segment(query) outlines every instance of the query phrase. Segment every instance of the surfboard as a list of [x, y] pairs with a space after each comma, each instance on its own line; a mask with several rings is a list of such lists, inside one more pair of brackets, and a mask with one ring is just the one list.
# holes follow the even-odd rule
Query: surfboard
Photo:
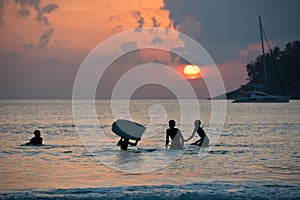
[[123, 119], [119, 119], [113, 123], [112, 126], [112, 131], [116, 134], [121, 137], [123, 137], [126, 139], [130, 139], [139, 141], [141, 139], [142, 135], [146, 129], [146, 127], [142, 125], [135, 122]]

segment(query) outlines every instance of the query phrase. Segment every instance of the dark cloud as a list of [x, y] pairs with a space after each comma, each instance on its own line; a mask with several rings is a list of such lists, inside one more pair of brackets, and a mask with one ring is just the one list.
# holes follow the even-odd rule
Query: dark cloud
[[154, 17], [151, 17], [152, 22], [152, 26], [155, 27], [159, 27], [160, 26], [158, 22], [157, 23], [157, 19], [153, 16]]
[[20, 10], [18, 12], [19, 16], [22, 17], [26, 17], [29, 15], [22, 15], [22, 13], [29, 13], [26, 11], [29, 11], [29, 8], [32, 8], [37, 12], [37, 15], [39, 15], [38, 13], [41, 12], [40, 9], [40, 0], [15, 0], [15, 2], [21, 6]]
[[186, 17], [184, 21], [179, 25], [178, 26], [177, 30], [191, 37], [197, 41], [201, 40], [200, 39], [201, 30], [199, 21], [198, 21], [193, 17]]
[[132, 11], [131, 11], [133, 18], [137, 20], [138, 25], [135, 29], [136, 32], [140, 32], [142, 27], [143, 27], [144, 23], [144, 19], [141, 15], [141, 12], [136, 10]]
[[[258, 15], [262, 16], [265, 29], [271, 41], [279, 41], [282, 45], [289, 41], [299, 38], [300, 32], [300, 26], [298, 26], [300, 15], [299, 9], [300, 5], [300, 1], [296, 0], [283, 1], [261, 0], [244, 1], [236, 0], [228, 0], [224, 1], [214, 0], [189, 0], [188, 2], [180, 0], [164, 0], [164, 5], [162, 9], [168, 10], [171, 22], [176, 30], [181, 31], [197, 40], [200, 44], [204, 46], [217, 62], [223, 62], [232, 58], [237, 58], [239, 55], [238, 49], [244, 49], [252, 43], [259, 43], [258, 24]], [[199, 27], [193, 27], [192, 24], [198, 25], [199, 22]]]
[[43, 23], [45, 24], [43, 25], [50, 25], [47, 17], [44, 16], [44, 14], [38, 6], [38, 9], [36, 11], [36, 18], [35, 19], [40, 22]]
[[45, 25], [50, 25], [48, 19], [44, 14], [46, 13], [50, 13], [60, 7], [59, 6], [55, 4], [48, 4], [42, 7], [41, 6], [41, 1], [39, 0], [15, 0], [15, 2], [19, 4], [21, 7], [19, 11], [18, 10], [18, 15], [21, 17], [25, 17], [29, 16], [30, 13], [28, 8], [33, 8], [36, 13], [36, 15], [35, 19]]
[[35, 19], [45, 25], [50, 25], [48, 19], [44, 14], [47, 13], [49, 13], [59, 8], [58, 5], [54, 4], [48, 4], [42, 7], [41, 6], [41, 1], [39, 0], [15, 0], [15, 2], [19, 4], [21, 7], [19, 11], [18, 10], [18, 15], [21, 17], [25, 17], [29, 16], [30, 13], [28, 8], [33, 8], [36, 13], [36, 15]]
[[45, 31], [44, 31], [40, 37], [40, 42], [39, 47], [42, 48], [46, 46], [49, 42], [51, 36], [53, 32], [53, 28], [51, 28], [49, 29]]
[[154, 36], [151, 42], [152, 44], [156, 44], [163, 43], [163, 41], [159, 36], [155, 36], [155, 38]]
[[124, 52], [126, 51], [130, 51], [137, 50], [137, 42], [133, 41], [127, 41], [129, 42], [125, 42], [121, 44], [121, 48]]
[[44, 6], [41, 8], [41, 11], [44, 13], [49, 13], [59, 8], [59, 6], [55, 4], [48, 4]]
[[[30, 14], [30, 9], [34, 10], [36, 14], [35, 19], [39, 22], [49, 27], [46, 31], [44, 31], [40, 37], [40, 41], [39, 48], [42, 48], [46, 46], [49, 42], [50, 38], [53, 33], [53, 29], [50, 24], [47, 17], [44, 14], [50, 13], [59, 8], [59, 6], [55, 4], [51, 3], [44, 6], [41, 6], [41, 0], [16, 0], [14, 1], [22, 7], [17, 11], [17, 16], [22, 17], [24, 18], [29, 16], [31, 13]], [[33, 47], [33, 44], [22, 44], [23, 47], [28, 49]]]
[[20, 7], [22, 8], [17, 11], [17, 16], [25, 18], [29, 16], [30, 14], [29, 8], [28, 10], [26, 7]]
[[128, 52], [124, 54], [119, 58], [118, 57], [118, 62], [121, 63], [137, 63], [135, 64], [143, 62], [140, 54], [141, 53], [139, 49], [138, 50], [137, 42], [133, 41], [129, 41], [122, 43], [121, 46], [120, 46], [123, 52]]

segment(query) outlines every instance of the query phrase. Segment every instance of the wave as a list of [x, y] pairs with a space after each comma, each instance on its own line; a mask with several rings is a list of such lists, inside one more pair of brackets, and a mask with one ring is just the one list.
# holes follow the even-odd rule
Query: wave
[[29, 189], [27, 190], [15, 191], [4, 193], [0, 193], [0, 197], [6, 199], [53, 199], [119, 199], [126, 198], [127, 200], [146, 199], [161, 199], [159, 200], [168, 199], [186, 199], [190, 200], [197, 199], [270, 199], [300, 199], [300, 185], [284, 184], [278, 184], [273, 182], [267, 183], [254, 182], [248, 183], [215, 182], [211, 183], [196, 183], [185, 185], [179, 185], [141, 186], [106, 187], [96, 188], [76, 188], [64, 189], [40, 190]]

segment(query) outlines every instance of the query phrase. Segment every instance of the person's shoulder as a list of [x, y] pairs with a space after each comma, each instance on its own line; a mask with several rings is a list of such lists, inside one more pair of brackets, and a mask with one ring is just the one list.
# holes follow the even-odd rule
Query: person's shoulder
[[41, 137], [33, 137], [30, 141], [31, 145], [41, 145], [43, 141], [43, 138]]
[[204, 131], [202, 127], [199, 126], [198, 129], [198, 131]]
[[203, 128], [201, 128], [199, 133], [204, 136], [206, 136], [206, 133]]

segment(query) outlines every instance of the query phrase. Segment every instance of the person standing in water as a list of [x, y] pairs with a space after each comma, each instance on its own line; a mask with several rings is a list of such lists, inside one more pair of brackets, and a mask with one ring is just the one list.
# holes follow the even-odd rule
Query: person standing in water
[[135, 146], [137, 145], [138, 141], [137, 139], [135, 143], [130, 142], [129, 139], [124, 139], [126, 138], [120, 137], [122, 138], [118, 141], [117, 146], [120, 146], [121, 149], [127, 151], [128, 147], [128, 145]]
[[195, 120], [194, 123], [194, 129], [192, 135], [187, 139], [184, 141], [186, 142], [193, 138], [195, 136], [196, 132], [197, 132], [200, 137], [200, 139], [193, 143], [191, 143], [191, 145], [195, 145], [203, 147], [208, 147], [209, 145], [209, 139], [205, 132], [200, 125], [201, 125], [201, 121], [199, 120]]
[[180, 130], [177, 128], [175, 128], [176, 122], [174, 120], [170, 120], [169, 123], [169, 129], [166, 130], [166, 142], [165, 146], [168, 146], [169, 142], [169, 137], [170, 137], [172, 141], [170, 147], [170, 149], [183, 149], [184, 141], [183, 137]]
[[41, 136], [41, 132], [39, 130], [35, 130], [34, 133], [35, 137], [34, 137], [30, 140], [31, 141], [25, 144], [27, 145], [42, 145], [43, 139]]

